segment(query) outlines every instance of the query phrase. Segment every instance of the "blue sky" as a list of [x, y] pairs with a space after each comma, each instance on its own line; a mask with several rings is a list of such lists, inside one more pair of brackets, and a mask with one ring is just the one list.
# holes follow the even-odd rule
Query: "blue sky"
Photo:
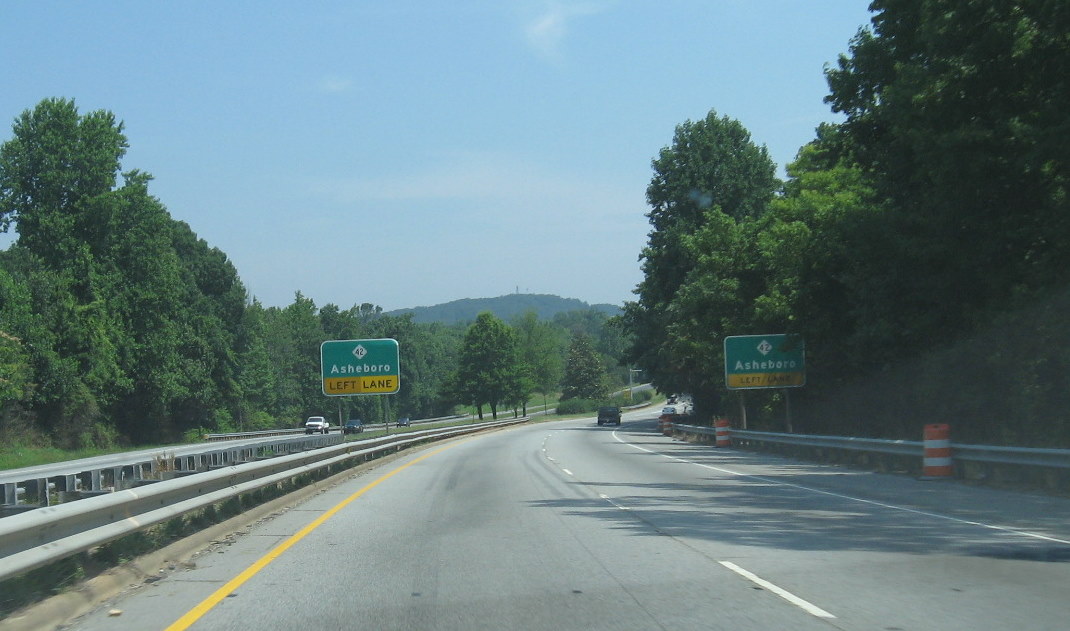
[[320, 305], [375, 303], [388, 310], [511, 293], [550, 293], [594, 303], [624, 303], [642, 277], [638, 257], [649, 232], [645, 194], [652, 158], [671, 141], [675, 126], [713, 111], [740, 120], [783, 170], [820, 122], [838, 120], [821, 99], [828, 93], [822, 69], [847, 50], [850, 38], [869, 21], [868, 3], [860, 0], [406, 1], [207, 1], [157, 2], [100, 0], [95, 2], [4, 2], [0, 7], [0, 140], [8, 140], [15, 116], [47, 97], [74, 98], [82, 112], [105, 108], [124, 121], [130, 146], [123, 166], [153, 173], [151, 190], [177, 218], [231, 258], [251, 295], [266, 305], [285, 306], [298, 290]]

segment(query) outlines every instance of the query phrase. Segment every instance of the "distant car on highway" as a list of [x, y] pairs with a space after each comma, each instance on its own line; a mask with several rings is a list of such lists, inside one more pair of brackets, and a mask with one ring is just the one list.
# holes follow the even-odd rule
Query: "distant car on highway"
[[396, 423], [397, 427], [410, 427], [410, 421], [409, 417], [399, 417]]
[[348, 419], [343, 428], [343, 433], [347, 434], [354, 433], [362, 433], [364, 428], [361, 419]]
[[322, 416], [310, 416], [305, 423], [305, 433], [308, 434], [316, 433], [329, 434], [329, 422]]
[[621, 423], [621, 412], [619, 407], [606, 406], [598, 409], [597, 424], [598, 425], [614, 424], [619, 426]]

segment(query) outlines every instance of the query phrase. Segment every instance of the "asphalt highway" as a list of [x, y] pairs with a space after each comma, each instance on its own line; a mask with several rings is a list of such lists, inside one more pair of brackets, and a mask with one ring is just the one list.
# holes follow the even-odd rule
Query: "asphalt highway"
[[1070, 629], [1070, 500], [860, 471], [676, 441], [656, 433], [651, 411], [627, 414], [621, 427], [595, 427], [593, 419], [540, 423], [435, 445], [362, 472], [283, 513], [252, 526], [65, 627], [80, 631], [267, 629], [722, 629], [1013, 630]]

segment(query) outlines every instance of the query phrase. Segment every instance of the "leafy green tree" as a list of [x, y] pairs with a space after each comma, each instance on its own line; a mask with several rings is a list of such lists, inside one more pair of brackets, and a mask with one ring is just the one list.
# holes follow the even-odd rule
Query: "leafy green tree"
[[604, 366], [589, 337], [582, 333], [574, 336], [570, 344], [565, 369], [564, 383], [562, 390], [562, 399], [571, 399], [575, 398], [597, 400], [605, 399], [608, 394], [606, 383]]
[[671, 146], [663, 148], [652, 164], [654, 175], [647, 189], [647, 200], [651, 208], [647, 215], [653, 228], [648, 245], [641, 253], [647, 278], [641, 289], [652, 297], [669, 300], [693, 265], [693, 260], [679, 247], [679, 240], [705, 224], [706, 210], [714, 206], [733, 219], [740, 220], [762, 214], [779, 185], [775, 175], [775, 167], [764, 146], [755, 145], [741, 123], [726, 116], [720, 117], [712, 109], [704, 120], [689, 121], [677, 126]]
[[607, 372], [607, 377], [616, 385], [627, 383], [628, 375], [623, 359], [628, 341], [628, 336], [617, 317], [612, 318], [603, 311], [595, 309], [586, 309], [559, 313], [553, 316], [552, 324], [565, 330], [560, 333], [561, 358], [563, 363], [567, 347], [572, 336], [582, 333], [590, 337], [595, 348], [601, 356]]
[[[177, 436], [192, 428], [213, 428], [214, 411], [218, 406], [219, 387], [212, 366], [229, 351], [229, 337], [215, 329], [219, 322], [207, 312], [209, 299], [198, 289], [188, 260], [183, 260], [175, 241], [196, 239], [185, 225], [177, 226], [161, 203], [148, 193], [149, 175], [133, 171], [125, 175], [126, 184], [113, 195], [117, 201], [100, 220], [108, 229], [100, 243], [97, 266], [115, 280], [111, 302], [123, 325], [124, 370], [133, 381], [133, 389], [113, 415], [121, 432], [136, 442], [159, 440], [163, 436]], [[223, 340], [210, 341], [216, 334], [223, 335]]]
[[23, 401], [29, 384], [29, 373], [28, 358], [21, 340], [7, 333], [0, 331], [0, 406], [5, 406]]
[[266, 312], [266, 324], [269, 356], [275, 359], [279, 406], [275, 413], [287, 425], [296, 425], [310, 415], [324, 415], [329, 401], [323, 396], [320, 375], [320, 346], [326, 338], [322, 328], [314, 301], [296, 291], [294, 303], [282, 309], [271, 307]]
[[669, 308], [671, 319], [666, 326], [666, 338], [660, 343], [674, 373], [668, 392], [690, 392], [697, 403], [702, 402], [702, 413], [716, 410], [724, 386], [723, 357], [723, 340], [726, 336], [755, 332], [753, 305], [760, 286], [761, 275], [751, 255], [753, 230], [753, 220], [736, 221], [715, 207], [706, 211], [706, 222], [693, 234], [682, 238], [681, 245], [695, 262], [693, 269], [677, 292]]
[[82, 243], [79, 232], [94, 225], [93, 199], [114, 189], [121, 159], [128, 145], [121, 126], [111, 113], [101, 110], [80, 116], [73, 100], [61, 99], [46, 99], [17, 118], [13, 127], [14, 137], [0, 147], [0, 221], [5, 229], [17, 220], [20, 245], [40, 256], [45, 265], [58, 269], [77, 256]]
[[441, 404], [439, 397], [440, 385], [454, 369], [454, 363], [459, 356], [463, 331], [460, 327], [446, 327], [436, 323], [426, 324], [416, 324], [411, 313], [396, 317], [378, 316], [375, 322], [378, 337], [386, 337], [398, 340], [401, 354], [401, 389], [396, 398], [397, 414], [413, 417], [431, 417], [447, 411], [448, 407]]
[[[563, 331], [553, 324], [539, 320], [534, 310], [523, 313], [512, 325], [517, 335], [520, 356], [530, 385], [530, 392], [537, 392], [546, 396], [556, 392], [561, 383], [564, 372], [565, 337]], [[526, 396], [522, 401], [526, 404]]]
[[319, 309], [319, 316], [323, 330], [328, 340], [340, 340], [365, 339], [367, 319], [362, 318], [359, 308], [355, 306], [344, 311], [331, 302]]
[[15, 120], [13, 138], [0, 146], [0, 220], [5, 228], [16, 221], [19, 231], [17, 262], [32, 265], [21, 272], [40, 299], [34, 301], [34, 311], [48, 335], [34, 341], [36, 361], [34, 380], [44, 385], [33, 405], [56, 433], [64, 437], [75, 435], [64, 426], [83, 426], [99, 418], [102, 407], [114, 404], [130, 384], [121, 367], [122, 325], [110, 307], [109, 291], [116, 281], [97, 265], [95, 244], [88, 235], [99, 233], [99, 216], [112, 210], [117, 202], [112, 189], [127, 142], [112, 114], [102, 111], [80, 116], [72, 100], [48, 99]]
[[[626, 304], [622, 323], [631, 340], [624, 361], [639, 365], [662, 392], [691, 392], [700, 411], [713, 411], [720, 406], [717, 391], [713, 389], [708, 350], [717, 346], [729, 323], [739, 323], [740, 301], [758, 293], [753, 269], [739, 259], [742, 227], [764, 214], [779, 184], [775, 176], [775, 168], [765, 148], [755, 145], [740, 122], [710, 112], [706, 119], [677, 126], [672, 145], [663, 149], [653, 163], [655, 174], [647, 190], [652, 231], [641, 256], [644, 278], [637, 288], [638, 300]], [[715, 329], [705, 330], [688, 315], [701, 316], [704, 322], [718, 321]]]
[[274, 423], [272, 414], [278, 409], [277, 375], [269, 350], [265, 310], [259, 301], [254, 299], [245, 310], [243, 315], [244, 321], [240, 334], [236, 340], [237, 370], [236, 381], [241, 400], [236, 410], [237, 423], [240, 431], [248, 428], [269, 429]]
[[[818, 139], [803, 147], [787, 170], [790, 177], [783, 195], [772, 202], [770, 211], [756, 226], [753, 255], [766, 278], [765, 289], [754, 301], [755, 320], [786, 332], [800, 334], [807, 341], [810, 390], [839, 386], [844, 376], [866, 371], [874, 361], [885, 362], [890, 355], [878, 339], [884, 326], [874, 327], [880, 315], [872, 312], [867, 299], [867, 284], [885, 263], [888, 234], [884, 231], [885, 211], [863, 171], [837, 148], [839, 131], [829, 125], [818, 129]], [[852, 351], [859, 348], [870, 349], [863, 355]]]
[[[106, 110], [80, 115], [72, 99], [47, 99], [15, 120], [14, 137], [0, 146], [0, 220], [5, 228], [16, 224], [20, 237], [6, 257], [7, 268], [31, 288], [32, 319], [41, 334], [32, 334], [35, 393], [30, 405], [50, 433], [63, 438], [81, 435], [66, 428], [112, 422], [125, 437], [135, 442], [169, 440], [191, 427], [228, 426], [242, 396], [236, 376], [235, 345], [244, 323], [245, 290], [225, 255], [196, 237], [189, 227], [172, 219], [163, 204], [147, 191], [151, 176], [135, 170], [123, 174], [123, 183], [117, 186], [120, 163], [128, 145], [120, 123]], [[106, 427], [97, 435], [114, 435]]]
[[517, 388], [516, 380], [520, 378], [521, 364], [515, 334], [506, 324], [489, 312], [478, 314], [476, 321], [467, 330], [461, 348], [459, 366], [454, 384], [464, 402], [476, 406], [479, 417], [483, 417], [483, 405], [490, 405], [492, 417], [496, 419], [499, 404], [511, 402]]
[[1053, 0], [1006, 3], [942, 0], [884, 0], [874, 3], [873, 29], [864, 29], [853, 39], [850, 49], [827, 74], [832, 109], [847, 116], [842, 126], [850, 152], [890, 207], [883, 230], [886, 240], [882, 264], [865, 287], [871, 315], [886, 314], [875, 324], [889, 334], [885, 341], [905, 354], [917, 352], [979, 326], [1029, 292], [1070, 282], [1070, 209], [1065, 191], [1070, 171], [1070, 151], [1065, 140], [1070, 124], [1070, 52], [1065, 35], [1070, 25], [1070, 4]]

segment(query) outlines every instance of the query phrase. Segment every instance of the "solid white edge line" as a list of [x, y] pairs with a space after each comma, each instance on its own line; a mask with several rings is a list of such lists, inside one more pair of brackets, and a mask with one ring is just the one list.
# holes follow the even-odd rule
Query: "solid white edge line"
[[628, 442], [622, 439], [613, 432], [614, 438], [624, 445], [649, 453], [662, 456], [668, 459], [705, 468], [726, 474], [758, 480], [766, 483], [794, 488], [814, 493], [909, 513], [997, 531], [1066, 545], [1070, 545], [1070, 541], [1032, 532], [944, 515], [927, 511], [920, 510], [832, 492], [792, 483], [784, 482], [761, 476], [743, 473], [700, 463], [648, 449]]
[[607, 495], [603, 494], [599, 494], [599, 496], [613, 506], [621, 510], [630, 511], [631, 509], [615, 501]]
[[814, 616], [821, 618], [836, 618], [836, 616], [789, 592], [767, 581], [729, 561], [718, 561], [721, 565], [763, 588], [770, 591]]

